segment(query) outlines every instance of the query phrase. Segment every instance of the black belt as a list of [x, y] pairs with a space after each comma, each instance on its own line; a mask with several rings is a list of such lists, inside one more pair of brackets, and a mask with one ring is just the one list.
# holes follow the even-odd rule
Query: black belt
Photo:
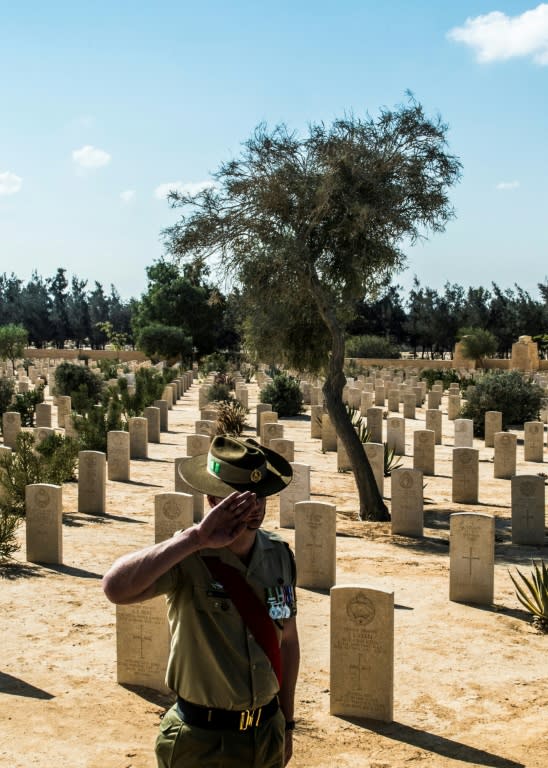
[[197, 705], [178, 697], [176, 702], [179, 715], [185, 723], [203, 728], [245, 731], [249, 728], [257, 727], [272, 717], [279, 709], [278, 697], [274, 697], [269, 703], [259, 708], [236, 711], [210, 708]]

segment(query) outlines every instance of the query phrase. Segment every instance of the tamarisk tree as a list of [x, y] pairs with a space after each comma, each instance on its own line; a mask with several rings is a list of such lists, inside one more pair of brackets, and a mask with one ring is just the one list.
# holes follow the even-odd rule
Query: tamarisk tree
[[176, 259], [208, 263], [240, 289], [247, 332], [257, 346], [279, 353], [279, 360], [303, 370], [321, 371], [325, 376], [324, 393], [327, 410], [348, 453], [359, 493], [359, 518], [386, 521], [389, 517], [363, 449], [344, 407], [342, 395], [344, 384], [345, 329], [357, 301], [374, 296], [406, 262], [402, 246], [442, 230], [453, 214], [447, 191], [459, 178], [461, 167], [458, 159], [448, 153], [446, 140], [447, 126], [438, 118], [430, 119], [411, 95], [408, 102], [392, 110], [382, 109], [376, 118], [351, 116], [335, 120], [331, 125], [311, 124], [305, 137], [290, 132], [283, 123], [269, 130], [264, 124], [257, 127], [235, 158], [220, 165], [212, 184], [195, 195], [171, 194], [171, 204], [182, 209], [180, 221], [164, 232], [168, 252]]

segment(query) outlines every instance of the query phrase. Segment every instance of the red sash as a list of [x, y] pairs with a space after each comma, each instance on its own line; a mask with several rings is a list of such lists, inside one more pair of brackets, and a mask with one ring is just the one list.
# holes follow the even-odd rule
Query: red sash
[[282, 675], [281, 664], [281, 657], [277, 634], [272, 620], [268, 613], [267, 608], [238, 570], [222, 561], [218, 557], [204, 556], [203, 560], [213, 577], [222, 584], [250, 631], [269, 659], [281, 688]]

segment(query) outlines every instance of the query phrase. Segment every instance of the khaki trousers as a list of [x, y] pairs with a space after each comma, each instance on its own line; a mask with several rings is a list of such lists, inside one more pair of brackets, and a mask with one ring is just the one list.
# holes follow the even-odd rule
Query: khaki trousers
[[184, 723], [179, 716], [176, 704], [163, 716], [155, 748], [158, 768], [283, 768], [284, 760], [285, 719], [280, 709], [266, 722], [243, 731], [204, 729]]

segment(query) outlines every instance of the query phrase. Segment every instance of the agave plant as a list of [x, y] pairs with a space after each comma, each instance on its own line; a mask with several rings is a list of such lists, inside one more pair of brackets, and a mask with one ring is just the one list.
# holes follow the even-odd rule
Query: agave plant
[[395, 449], [389, 447], [387, 443], [384, 443], [384, 476], [389, 477], [394, 470], [398, 469], [403, 465], [399, 458], [395, 453]]
[[359, 438], [361, 443], [371, 442], [371, 432], [365, 424], [359, 410], [351, 407], [347, 403], [345, 407], [351, 422]]
[[530, 577], [527, 577], [516, 568], [517, 573], [522, 581], [520, 582], [509, 572], [510, 577], [516, 589], [516, 595], [521, 604], [533, 615], [533, 622], [544, 632], [548, 632], [548, 568], [542, 559], [539, 564], [533, 560], [533, 570]]

